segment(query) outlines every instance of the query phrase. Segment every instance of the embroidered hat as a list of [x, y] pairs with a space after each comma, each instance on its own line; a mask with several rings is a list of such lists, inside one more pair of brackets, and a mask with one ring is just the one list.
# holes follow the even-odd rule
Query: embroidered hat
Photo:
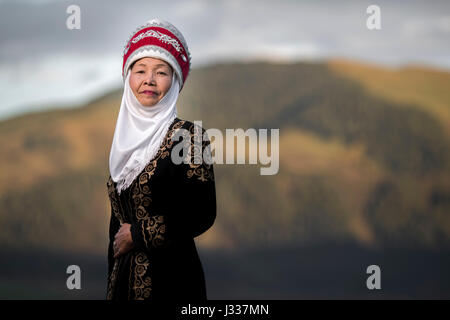
[[144, 57], [151, 57], [161, 59], [167, 62], [174, 70], [180, 81], [180, 92], [190, 71], [191, 58], [186, 41], [180, 31], [173, 25], [166, 21], [158, 19], [152, 19], [142, 26], [136, 29], [132, 34], [125, 46], [123, 54], [123, 65], [122, 74], [124, 82], [131, 65], [136, 61]]

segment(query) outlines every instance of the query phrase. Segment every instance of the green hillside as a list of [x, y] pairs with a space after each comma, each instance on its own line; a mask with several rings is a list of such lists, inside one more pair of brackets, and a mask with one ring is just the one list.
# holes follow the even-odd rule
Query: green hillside
[[[272, 64], [262, 63], [216, 65], [193, 70], [178, 103], [179, 117], [191, 120], [202, 120], [205, 128], [272, 128], [280, 128], [280, 170], [276, 176], [260, 176], [259, 165], [215, 165], [218, 206], [218, 217], [212, 229], [197, 239], [203, 248], [266, 247], [287, 244], [315, 244], [327, 241], [355, 241], [367, 247], [389, 246], [437, 248], [450, 246], [450, 202], [449, 121], [450, 97], [441, 84], [449, 83], [450, 73], [440, 72], [438, 77], [428, 69], [414, 69], [414, 77], [404, 70], [388, 70], [373, 66], [347, 62]], [[25, 248], [30, 247], [99, 253], [105, 253], [109, 205], [106, 190], [108, 156], [121, 96], [119, 89], [81, 108], [31, 114], [0, 122], [0, 222], [0, 243], [7, 248]], [[369, 75], [384, 82], [385, 86], [368, 79]]]

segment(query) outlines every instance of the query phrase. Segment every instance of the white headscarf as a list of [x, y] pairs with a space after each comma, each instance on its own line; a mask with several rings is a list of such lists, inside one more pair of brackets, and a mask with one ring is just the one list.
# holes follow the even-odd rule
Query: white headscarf
[[113, 181], [117, 183], [117, 189], [118, 193], [130, 186], [136, 177], [155, 156], [161, 145], [170, 125], [177, 115], [176, 103], [179, 93], [179, 82], [174, 71], [170, 89], [160, 101], [153, 106], [144, 106], [138, 101], [130, 87], [129, 81], [130, 73], [129, 71], [125, 82], [123, 96], [115, 130], [109, 160], [110, 173]]

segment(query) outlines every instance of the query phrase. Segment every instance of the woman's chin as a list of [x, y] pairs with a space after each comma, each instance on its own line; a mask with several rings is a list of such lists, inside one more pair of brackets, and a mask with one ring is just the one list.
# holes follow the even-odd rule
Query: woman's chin
[[156, 100], [140, 100], [142, 101], [138, 101], [140, 102], [142, 106], [147, 107], [151, 107], [156, 105], [158, 101]]

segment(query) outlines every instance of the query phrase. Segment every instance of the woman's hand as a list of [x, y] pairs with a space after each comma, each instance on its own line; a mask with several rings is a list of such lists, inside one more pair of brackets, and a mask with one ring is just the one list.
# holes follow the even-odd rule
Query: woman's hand
[[117, 258], [125, 254], [131, 250], [134, 246], [134, 244], [131, 235], [130, 229], [131, 225], [129, 223], [125, 223], [121, 225], [121, 226], [117, 233], [116, 233], [114, 242], [113, 243], [114, 254], [114, 258]]

